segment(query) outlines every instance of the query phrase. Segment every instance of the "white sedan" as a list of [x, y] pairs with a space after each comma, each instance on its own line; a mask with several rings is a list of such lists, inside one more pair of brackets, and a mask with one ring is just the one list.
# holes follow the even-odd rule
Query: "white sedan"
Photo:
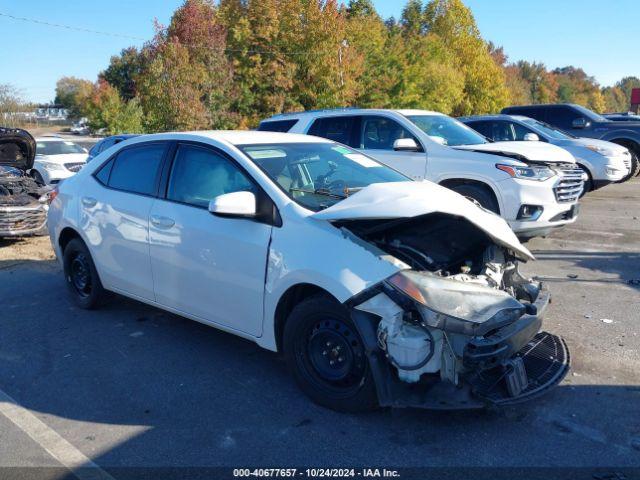
[[434, 408], [467, 408], [524, 401], [560, 382], [568, 368], [569, 355], [561, 338], [539, 330], [550, 295], [539, 283], [522, 277], [517, 270], [518, 260], [532, 260], [532, 254], [519, 242], [504, 220], [452, 191], [429, 182], [414, 182], [367, 156], [332, 141], [301, 135], [264, 132], [202, 132], [147, 135], [130, 139], [98, 155], [81, 172], [58, 186], [49, 210], [48, 223], [52, 244], [63, 266], [69, 292], [81, 308], [95, 308], [103, 299], [106, 289], [255, 341], [268, 350], [282, 351], [301, 389], [319, 404], [342, 411], [354, 411], [388, 405]]
[[36, 155], [34, 165], [31, 171], [31, 175], [40, 183], [49, 185], [59, 183], [59, 182], [76, 174], [86, 163], [88, 156], [88, 151], [75, 143], [59, 137], [52, 136], [50, 137], [42, 137], [36, 138]]

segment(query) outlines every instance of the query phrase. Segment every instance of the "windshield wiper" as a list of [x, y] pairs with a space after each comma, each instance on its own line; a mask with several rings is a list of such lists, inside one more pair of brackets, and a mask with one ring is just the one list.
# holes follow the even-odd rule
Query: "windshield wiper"
[[288, 190], [303, 193], [313, 194], [330, 197], [335, 198], [344, 199], [348, 196], [332, 193], [326, 189], [318, 188], [320, 189], [311, 190], [296, 188], [291, 188]]

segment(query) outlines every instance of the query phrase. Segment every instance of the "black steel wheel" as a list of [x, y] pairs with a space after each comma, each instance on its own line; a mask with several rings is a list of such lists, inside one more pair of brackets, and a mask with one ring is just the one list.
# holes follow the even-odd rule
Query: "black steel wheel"
[[73, 299], [81, 308], [88, 309], [92, 309], [97, 307], [103, 298], [105, 293], [89, 251], [83, 241], [78, 238], [74, 238], [65, 247], [63, 255], [64, 272], [67, 285]]
[[286, 360], [300, 388], [318, 404], [335, 410], [351, 412], [369, 410], [377, 406], [375, 387], [362, 341], [345, 308], [336, 301], [327, 295], [316, 295], [303, 301], [294, 308], [285, 326], [283, 345]]

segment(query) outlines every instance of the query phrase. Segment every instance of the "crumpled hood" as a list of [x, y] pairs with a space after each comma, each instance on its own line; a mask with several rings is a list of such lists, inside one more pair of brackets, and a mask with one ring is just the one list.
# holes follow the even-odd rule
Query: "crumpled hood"
[[10, 166], [25, 171], [31, 169], [33, 166], [35, 156], [36, 146], [34, 138], [25, 130], [0, 127], [0, 165]]
[[575, 163], [575, 158], [567, 151], [557, 146], [545, 142], [525, 141], [504, 141], [482, 144], [458, 146], [453, 148], [483, 152], [501, 154], [514, 154], [530, 161], [550, 163]]
[[442, 213], [464, 218], [482, 230], [499, 245], [506, 248], [524, 260], [531, 260], [535, 258], [528, 249], [522, 245], [504, 219], [476, 205], [458, 193], [428, 181], [420, 182], [407, 181], [371, 184], [349, 197], [324, 210], [311, 215], [314, 218], [331, 221], [344, 220], [357, 220], [410, 218], [433, 213]]

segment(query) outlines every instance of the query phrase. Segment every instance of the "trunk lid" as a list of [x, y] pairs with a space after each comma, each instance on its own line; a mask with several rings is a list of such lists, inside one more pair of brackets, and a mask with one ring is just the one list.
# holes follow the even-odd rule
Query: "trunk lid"
[[36, 146], [34, 138], [25, 130], [0, 127], [0, 165], [17, 168], [23, 171], [26, 171], [32, 168], [34, 163]]
[[504, 219], [476, 205], [457, 193], [431, 182], [412, 182], [408, 181], [371, 184], [349, 197], [324, 210], [310, 215], [314, 218], [331, 221], [352, 220], [371, 220], [411, 218], [433, 213], [440, 213], [464, 218], [480, 229], [497, 244], [509, 250], [522, 260], [531, 260], [535, 258], [528, 249], [522, 245]]

